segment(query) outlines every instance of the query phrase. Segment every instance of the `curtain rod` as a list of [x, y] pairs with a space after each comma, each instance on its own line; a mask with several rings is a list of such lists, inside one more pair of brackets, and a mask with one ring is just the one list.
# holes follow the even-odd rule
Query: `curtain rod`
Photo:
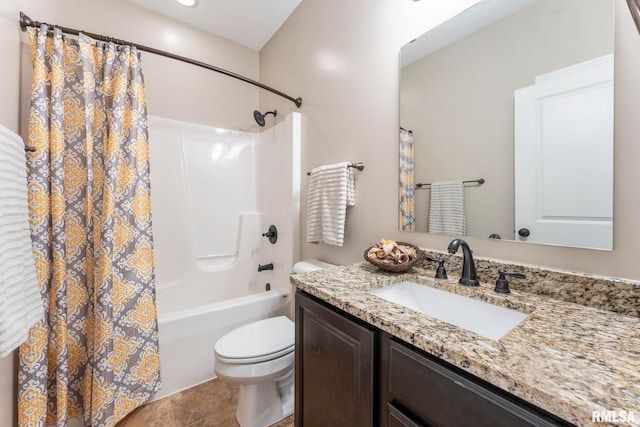
[[[129, 45], [137, 48], [138, 50], [162, 56], [184, 62], [226, 75], [253, 85], [271, 92], [289, 100], [295, 104], [298, 109], [302, 104], [302, 97], [294, 98], [278, 90], [246, 77], [218, 67], [185, 57], [168, 52], [153, 48], [101, 35], [55, 25], [53, 25], [65, 33], [78, 36], [81, 32], [97, 40], [105, 42], [115, 42], [119, 44]], [[50, 25], [42, 22], [34, 21], [22, 12], [20, 12], [20, 25], [22, 32], [26, 31], [27, 27], [38, 27], [43, 24]]]

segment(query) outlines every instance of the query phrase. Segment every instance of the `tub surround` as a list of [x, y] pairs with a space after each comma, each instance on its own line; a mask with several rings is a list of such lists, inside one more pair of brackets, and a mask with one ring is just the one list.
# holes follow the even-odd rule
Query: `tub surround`
[[[638, 297], [640, 290], [638, 283], [542, 269], [535, 267], [486, 259], [476, 259], [481, 286], [477, 289], [457, 285], [459, 270], [454, 256], [447, 264], [449, 280], [434, 279], [435, 263], [425, 263], [405, 274], [387, 273], [366, 262], [291, 276], [291, 281], [294, 286], [392, 335], [579, 426], [597, 424], [592, 421], [592, 411], [633, 411], [636, 420], [625, 425], [640, 425], [640, 319], [638, 315]], [[528, 313], [528, 317], [498, 341], [492, 340], [387, 301], [366, 293], [371, 289], [398, 282], [408, 280]], [[499, 267], [526, 274], [527, 280], [510, 280], [512, 294], [496, 294], [493, 290]], [[426, 252], [438, 259], [446, 254], [438, 252]]]

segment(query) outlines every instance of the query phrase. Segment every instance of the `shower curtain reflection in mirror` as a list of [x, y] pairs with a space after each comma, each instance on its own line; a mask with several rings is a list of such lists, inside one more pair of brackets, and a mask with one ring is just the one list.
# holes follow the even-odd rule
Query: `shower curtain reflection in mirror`
[[400, 128], [400, 155], [399, 174], [400, 178], [399, 193], [399, 229], [403, 231], [411, 231], [415, 230], [415, 187], [414, 164], [414, 139], [411, 131]]
[[29, 35], [34, 70], [27, 144], [37, 149], [29, 155], [29, 209], [33, 247], [39, 284], [46, 309], [45, 320], [34, 327], [19, 352], [18, 414], [20, 426], [67, 425], [69, 418], [82, 417], [85, 425], [111, 427], [151, 397], [160, 387], [156, 313], [145, 92], [139, 54], [135, 48], [96, 41], [82, 34], [76, 39], [63, 36], [60, 30], [42, 25], [39, 29], [29, 28]]
[[627, 3], [629, 7], [632, 16], [637, 27], [639, 32], [640, 32], [640, 0], [627, 0]]

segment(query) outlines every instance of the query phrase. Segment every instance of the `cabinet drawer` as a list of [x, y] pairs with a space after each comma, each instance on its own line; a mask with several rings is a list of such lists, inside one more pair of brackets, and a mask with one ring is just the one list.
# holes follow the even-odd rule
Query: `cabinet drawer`
[[388, 403], [388, 427], [429, 427], [418, 423], [414, 421], [393, 405], [394, 404]]
[[389, 397], [391, 401], [397, 402], [410, 411], [427, 424], [437, 426], [470, 426], [505, 427], [528, 426], [537, 427], [562, 425], [514, 400], [510, 400], [483, 385], [457, 373], [452, 369], [392, 340], [389, 346], [389, 364], [388, 379]]

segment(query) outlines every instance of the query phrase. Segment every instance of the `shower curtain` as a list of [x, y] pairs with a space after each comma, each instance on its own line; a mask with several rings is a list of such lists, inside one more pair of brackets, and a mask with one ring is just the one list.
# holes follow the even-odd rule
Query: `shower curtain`
[[34, 327], [19, 352], [18, 418], [20, 427], [50, 425], [65, 426], [70, 417], [82, 416], [86, 425], [111, 427], [160, 389], [152, 235], [150, 209], [149, 157], [146, 124], [146, 102], [139, 54], [135, 48], [99, 42], [81, 34], [77, 40], [63, 36], [60, 29], [43, 27], [28, 30], [34, 69], [27, 145], [37, 148], [29, 157], [28, 189], [31, 230], [38, 280], [46, 309], [45, 320]]
[[400, 152], [399, 175], [400, 179], [399, 186], [399, 229], [403, 231], [414, 231], [416, 222], [415, 215], [415, 189], [414, 166], [414, 142], [412, 133], [400, 127]]

